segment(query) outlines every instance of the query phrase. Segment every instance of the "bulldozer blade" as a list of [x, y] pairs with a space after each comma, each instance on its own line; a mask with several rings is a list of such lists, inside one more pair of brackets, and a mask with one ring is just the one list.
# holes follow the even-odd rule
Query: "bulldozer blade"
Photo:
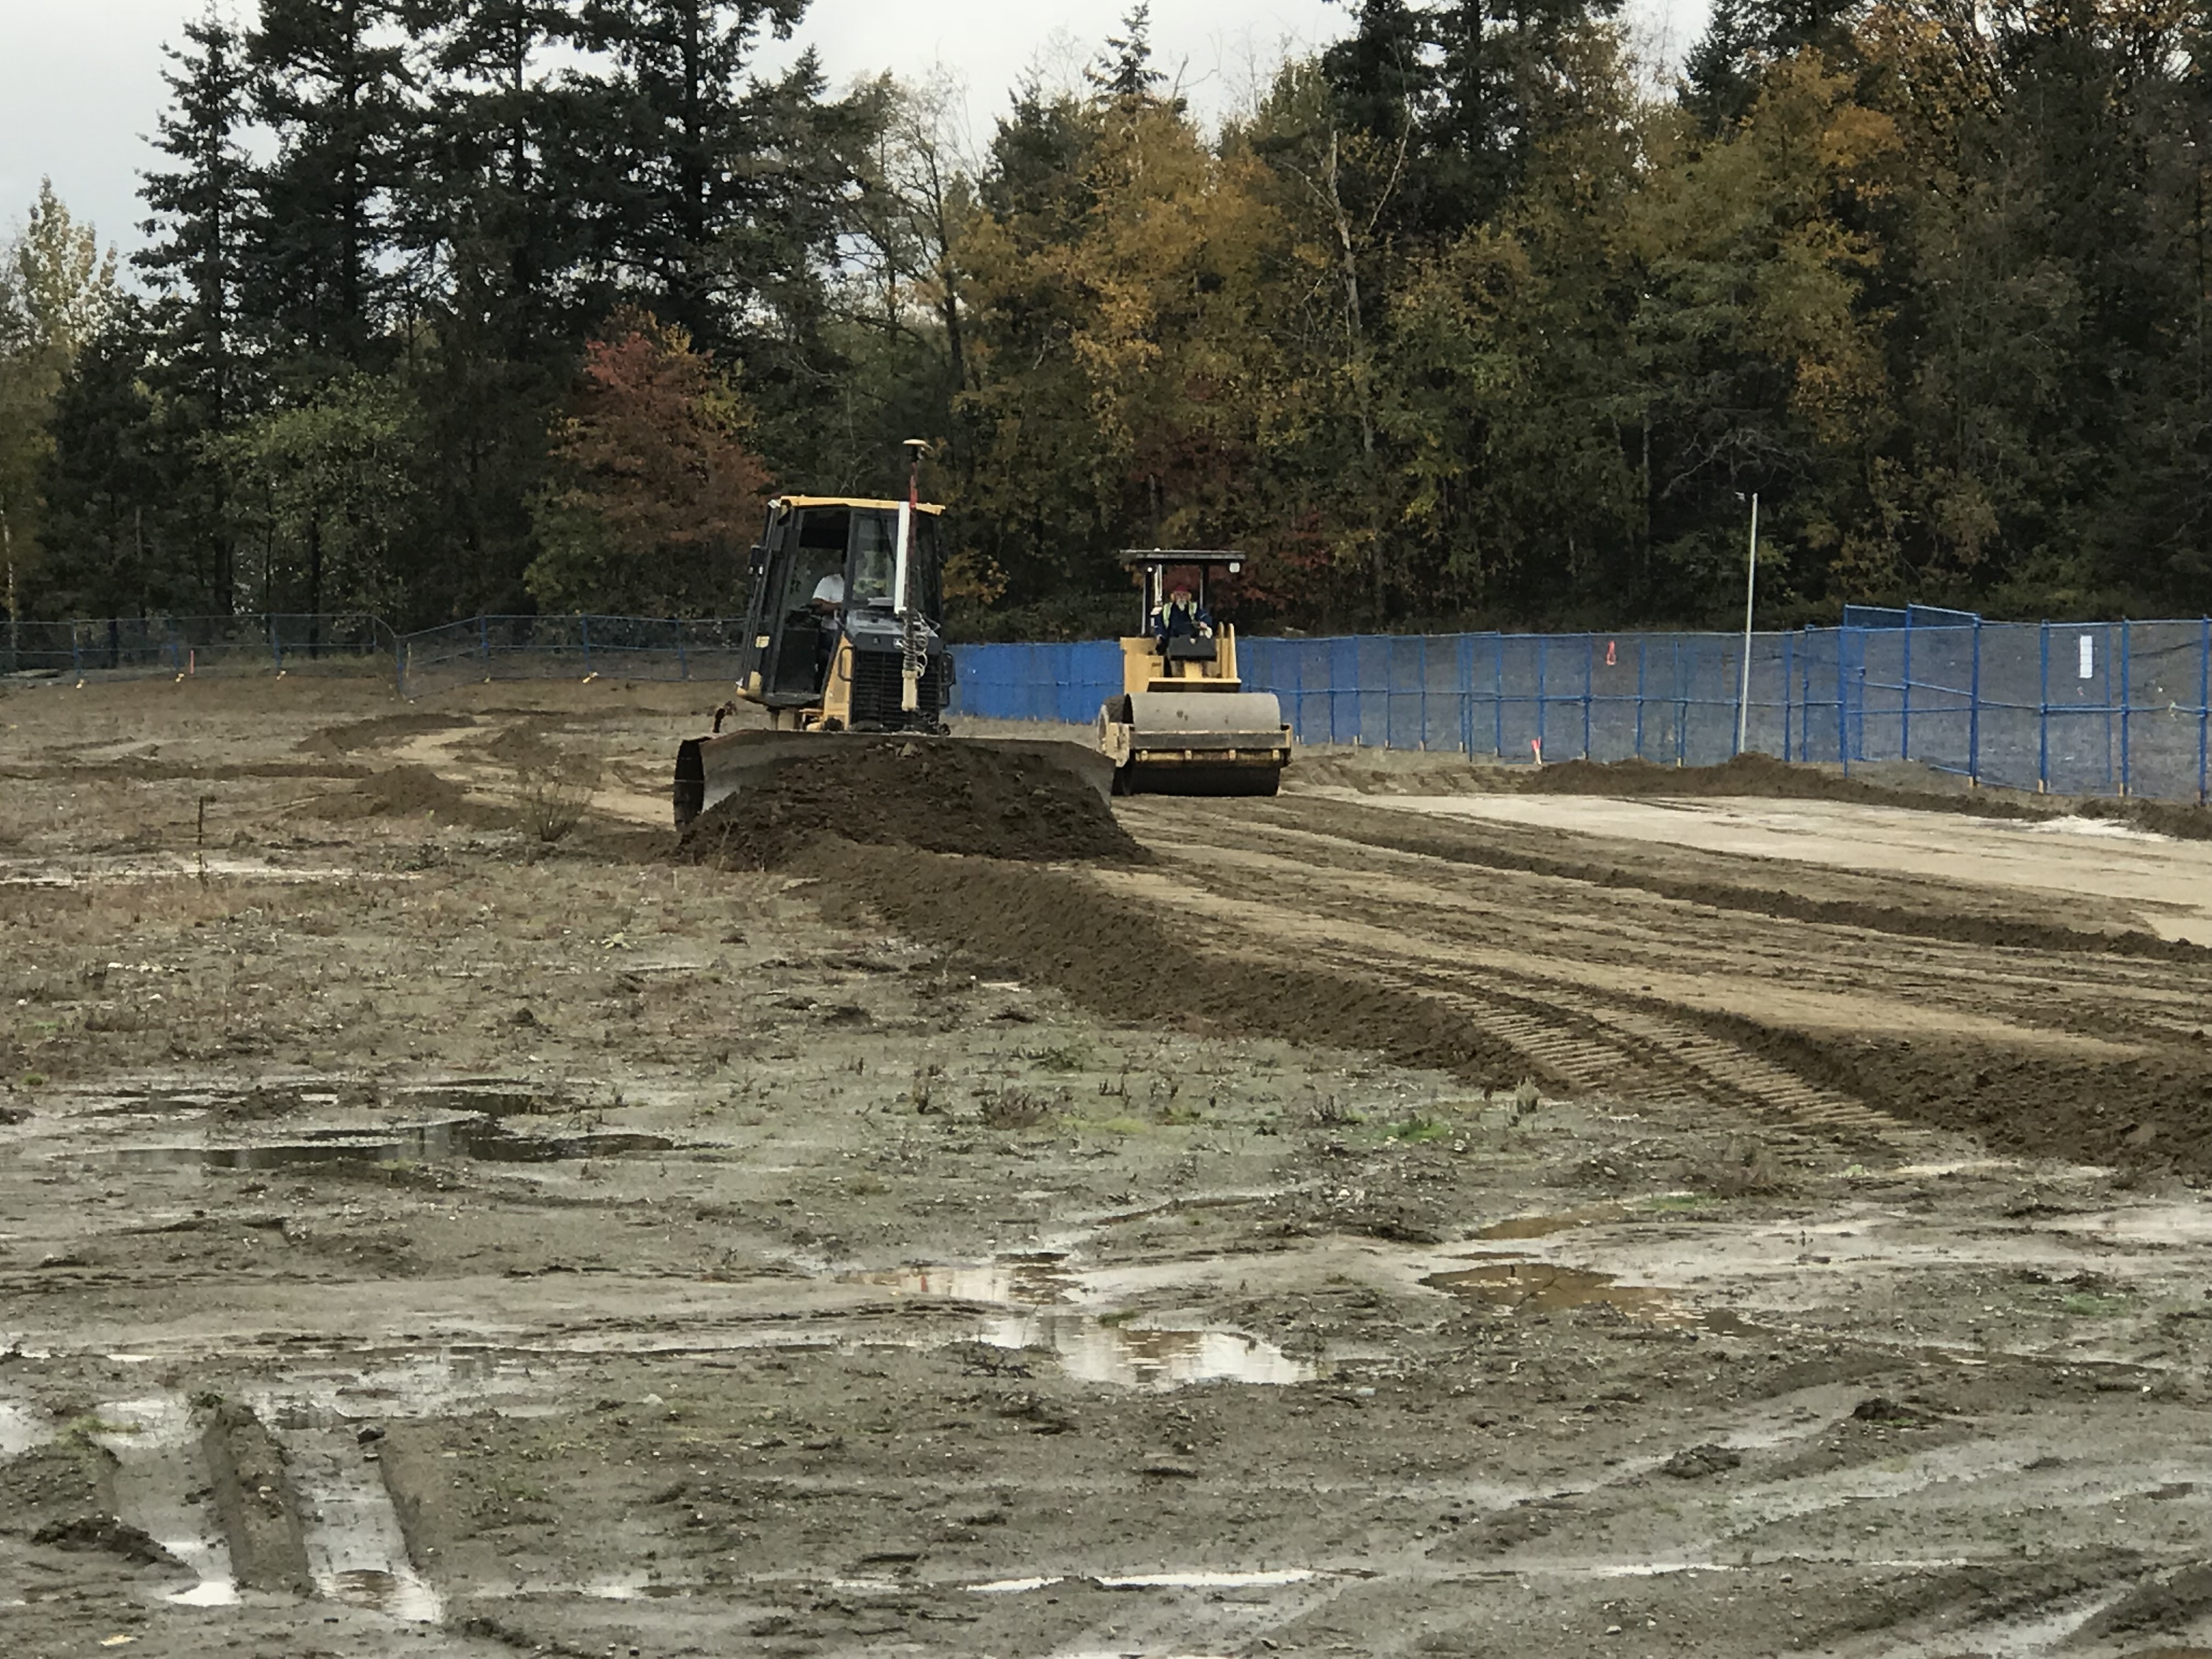
[[1030, 757], [1074, 777], [1107, 800], [1113, 791], [1114, 767], [1105, 756], [1083, 744], [1064, 741], [867, 733], [747, 730], [684, 740], [679, 746], [672, 791], [675, 824], [679, 831], [721, 800], [742, 792], [749, 781], [788, 761], [851, 753], [862, 745], [905, 747], [954, 744], [1004, 754]]

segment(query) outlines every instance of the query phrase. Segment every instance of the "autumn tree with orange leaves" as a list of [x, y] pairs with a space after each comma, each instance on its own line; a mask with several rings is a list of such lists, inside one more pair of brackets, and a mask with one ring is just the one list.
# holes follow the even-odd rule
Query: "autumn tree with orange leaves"
[[623, 311], [586, 348], [580, 391], [551, 447], [555, 476], [538, 503], [537, 526], [543, 550], [526, 574], [529, 591], [547, 611], [659, 617], [731, 614], [743, 605], [744, 556], [769, 482], [767, 466], [747, 444], [751, 421], [734, 378], [695, 347], [687, 331], [641, 312]]

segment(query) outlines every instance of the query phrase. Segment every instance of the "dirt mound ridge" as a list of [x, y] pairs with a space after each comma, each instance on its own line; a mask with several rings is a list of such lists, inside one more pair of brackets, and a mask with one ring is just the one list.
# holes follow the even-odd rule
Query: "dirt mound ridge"
[[787, 864], [800, 850], [834, 836], [851, 842], [1026, 861], [1141, 862], [1146, 850], [1121, 828], [1096, 790], [1034, 755], [948, 739], [872, 742], [855, 739], [847, 750], [787, 758], [696, 819], [681, 839], [678, 857], [731, 868], [769, 869]]
[[902, 933], [948, 947], [971, 969], [1042, 981], [1107, 1018], [1206, 1034], [1226, 1031], [1386, 1054], [1398, 1063], [1448, 1071], [1489, 1087], [1509, 1087], [1528, 1078], [1550, 1087], [1558, 1081], [1540, 1062], [1472, 1025], [1462, 1012], [1376, 980], [1240, 949], [1207, 927], [1181, 924], [1173, 910], [1125, 896], [1090, 872], [968, 860], [897, 858], [878, 848], [832, 844], [817, 848], [802, 866], [830, 877], [833, 890], [861, 898]]

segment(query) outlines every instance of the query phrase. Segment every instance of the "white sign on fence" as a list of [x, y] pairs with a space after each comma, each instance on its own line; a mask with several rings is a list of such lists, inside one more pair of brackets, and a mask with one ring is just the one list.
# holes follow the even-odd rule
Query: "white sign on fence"
[[2094, 678], [2094, 635], [2086, 633], [2079, 635], [2079, 678], [2085, 680]]

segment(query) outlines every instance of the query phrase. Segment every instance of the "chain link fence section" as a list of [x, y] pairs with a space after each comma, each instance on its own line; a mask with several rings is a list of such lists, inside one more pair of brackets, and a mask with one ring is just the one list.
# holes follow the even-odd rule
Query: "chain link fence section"
[[258, 614], [0, 622], [0, 673], [42, 678], [264, 673], [317, 672], [337, 673], [389, 672], [397, 636], [381, 620], [369, 613]]
[[[1910, 760], [1992, 785], [2071, 795], [2118, 794], [2204, 802], [2212, 769], [2212, 619], [2105, 623], [1990, 623], [1971, 613], [1917, 605], [1903, 610], [1848, 607], [1842, 627], [1753, 634], [1747, 650], [1742, 634], [1680, 632], [1244, 638], [1238, 642], [1246, 684], [1277, 694], [1297, 742], [1463, 753], [1513, 762], [1639, 759], [1661, 765], [1711, 766], [1745, 749], [1791, 760], [1842, 766]], [[173, 617], [0, 623], [0, 674], [49, 678], [279, 672], [388, 673], [408, 697], [461, 684], [535, 678], [734, 681], [744, 641], [742, 618], [483, 616], [399, 636], [373, 614]], [[977, 717], [1088, 725], [1122, 684], [1118, 641], [973, 645], [956, 648], [953, 712]]]
[[535, 678], [581, 678], [594, 675], [634, 680], [734, 680], [744, 632], [743, 618], [670, 619], [592, 616], [545, 617], [484, 616], [401, 636], [397, 642], [397, 680], [404, 695], [410, 696], [460, 684]]

